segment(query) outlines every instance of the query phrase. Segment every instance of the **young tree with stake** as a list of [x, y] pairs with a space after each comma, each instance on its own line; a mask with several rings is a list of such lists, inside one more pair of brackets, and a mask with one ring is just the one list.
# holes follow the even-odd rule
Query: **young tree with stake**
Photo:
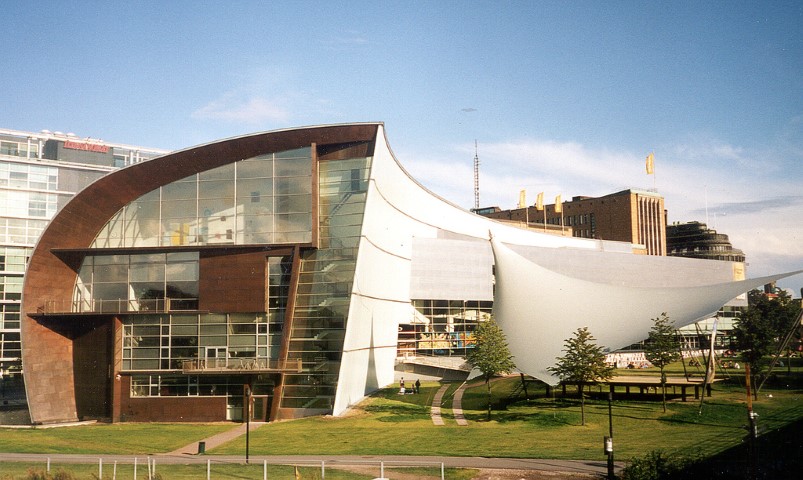
[[585, 384], [608, 380], [613, 376], [613, 367], [608, 366], [605, 361], [605, 355], [600, 347], [595, 344], [595, 339], [585, 326], [577, 329], [573, 337], [565, 340], [564, 347], [565, 356], [556, 358], [557, 364], [547, 369], [563, 381], [577, 382], [578, 388], [578, 393], [581, 399], [581, 423], [585, 426], [584, 403], [584, 396], [583, 392]]
[[474, 333], [475, 345], [467, 355], [467, 361], [474, 367], [480, 370], [487, 386], [488, 398], [488, 404], [487, 419], [491, 420], [491, 385], [490, 381], [494, 376], [512, 371], [516, 368], [503, 331], [492, 317], [489, 321], [481, 322]]
[[666, 375], [664, 371], [665, 367], [672, 363], [677, 361], [680, 357], [680, 343], [677, 337], [675, 329], [671, 324], [665, 311], [658, 317], [653, 319], [653, 325], [649, 333], [648, 340], [644, 347], [645, 358], [652, 364], [660, 369], [660, 380], [662, 391], [662, 396], [663, 412], [666, 413]]

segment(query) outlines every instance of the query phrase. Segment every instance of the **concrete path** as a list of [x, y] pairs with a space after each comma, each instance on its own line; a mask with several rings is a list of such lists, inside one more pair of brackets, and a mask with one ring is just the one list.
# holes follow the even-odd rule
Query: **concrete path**
[[443, 396], [450, 385], [442, 385], [436, 393], [433, 399], [431, 410], [431, 417], [433, 424], [439, 426], [443, 426], [444, 422], [441, 413], [441, 405]]
[[462, 398], [466, 385], [464, 382], [456, 391], [454, 395], [452, 404], [452, 408], [456, 423], [461, 426], [466, 426], [468, 425], [467, 421], [464, 416], [462, 408]]
[[[242, 423], [226, 431], [187, 445], [164, 455], [198, 455], [200, 442], [205, 442], [205, 449], [209, 450], [242, 436], [246, 433], [246, 424]], [[266, 424], [264, 422], [250, 422], [250, 432]]]

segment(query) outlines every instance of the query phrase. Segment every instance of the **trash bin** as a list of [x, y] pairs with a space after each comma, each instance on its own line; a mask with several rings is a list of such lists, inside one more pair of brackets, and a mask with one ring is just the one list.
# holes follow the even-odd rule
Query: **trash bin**
[[200, 441], [199, 443], [198, 441], [198, 454], [204, 454], [206, 445], [204, 441]]

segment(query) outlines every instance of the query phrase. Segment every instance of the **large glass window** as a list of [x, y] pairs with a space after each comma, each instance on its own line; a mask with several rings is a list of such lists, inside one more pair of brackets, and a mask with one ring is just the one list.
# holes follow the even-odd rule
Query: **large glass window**
[[479, 323], [490, 319], [492, 311], [492, 301], [436, 300], [414, 300], [412, 304], [413, 308], [409, 323], [400, 324], [400, 330], [398, 340], [398, 352], [400, 356], [410, 356], [425, 355], [465, 357], [474, 344], [474, 332]]
[[0, 215], [5, 216], [28, 217], [28, 216], [50, 218], [55, 214], [57, 208], [58, 198], [56, 194], [51, 193], [11, 190], [0, 190]]
[[0, 358], [13, 360], [21, 358], [21, 351], [20, 332], [0, 332]]
[[191, 360], [193, 368], [225, 370], [241, 370], [253, 365], [266, 366], [272, 365], [269, 361], [278, 359], [279, 349], [270, 347], [268, 339], [271, 327], [263, 313], [241, 313], [237, 314], [184, 314], [132, 316], [123, 318], [123, 370], [181, 370], [185, 362]]
[[[356, 259], [361, 230], [371, 158], [357, 158], [348, 160], [328, 161], [319, 163], [319, 176], [320, 248], [303, 255], [288, 355], [289, 360], [301, 360], [304, 374], [286, 374], [282, 408], [314, 408], [328, 410], [332, 408], [341, 358]], [[293, 210], [293, 199], [287, 199], [286, 208]]]
[[[11, 187], [23, 189], [42, 190], [56, 191], [58, 188], [58, 168], [38, 165], [20, 163], [0, 162], [0, 187]], [[21, 156], [25, 156], [24, 152]]]
[[0, 218], [0, 243], [24, 245], [34, 245], [47, 224], [47, 220], [41, 220], [14, 218]]
[[32, 249], [28, 248], [12, 247], [4, 247], [0, 246], [0, 271], [11, 272], [24, 272], [26, 267], [27, 262], [30, 256]]
[[0, 277], [0, 301], [17, 301], [21, 300], [21, 296], [23, 281], [23, 276], [8, 276], [4, 275]]
[[138, 311], [195, 310], [198, 304], [199, 257], [197, 252], [161, 253], [129, 255], [99, 255], [86, 257], [78, 273], [74, 294], [74, 310], [79, 311], [94, 311], [115, 312]]
[[93, 244], [94, 248], [226, 244], [310, 243], [311, 239], [312, 221], [312, 167], [310, 147], [255, 157], [199, 173], [164, 186], [145, 195], [127, 205], [113, 217], [101, 231]]
[[18, 330], [20, 327], [20, 303], [4, 303], [0, 305], [0, 330]]

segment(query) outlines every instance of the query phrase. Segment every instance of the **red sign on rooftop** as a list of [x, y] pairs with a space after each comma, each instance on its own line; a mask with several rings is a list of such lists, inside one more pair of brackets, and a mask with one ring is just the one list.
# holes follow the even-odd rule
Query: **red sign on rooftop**
[[91, 143], [70, 141], [65, 141], [63, 145], [65, 148], [79, 150], [102, 153], [106, 153], [109, 151], [109, 147], [105, 145], [95, 144]]

